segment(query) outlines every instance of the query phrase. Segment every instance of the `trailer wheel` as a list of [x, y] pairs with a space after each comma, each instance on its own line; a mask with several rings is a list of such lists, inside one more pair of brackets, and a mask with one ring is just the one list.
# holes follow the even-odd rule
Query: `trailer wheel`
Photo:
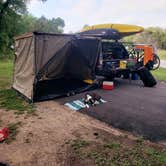
[[159, 68], [160, 66], [160, 57], [159, 59], [158, 55], [154, 54], [153, 62], [153, 66], [152, 70], [155, 70]]
[[148, 87], [152, 87], [156, 85], [157, 83], [155, 79], [148, 69], [146, 67], [142, 67], [140, 68], [139, 68], [137, 72], [140, 77], [141, 81], [142, 80], [144, 84], [144, 86]]

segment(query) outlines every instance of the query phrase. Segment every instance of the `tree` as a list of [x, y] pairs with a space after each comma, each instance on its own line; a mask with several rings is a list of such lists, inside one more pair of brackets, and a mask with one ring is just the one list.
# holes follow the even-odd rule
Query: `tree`
[[[0, 0], [0, 57], [10, 53], [10, 47], [12, 43], [12, 39], [15, 34], [17, 34], [17, 25], [22, 16], [27, 13], [27, 10], [26, 5], [31, 1], [29, 0]], [[41, 0], [42, 2], [47, 1], [45, 0]]]
[[46, 32], [55, 33], [62, 33], [63, 31], [63, 29], [65, 25], [64, 20], [58, 17], [59, 18], [56, 18], [48, 19], [43, 16], [37, 20], [35, 24], [34, 31]]
[[16, 24], [17, 24], [16, 27], [17, 25], [17, 30], [15, 34], [15, 35], [19, 35], [24, 33], [29, 32], [35, 31], [35, 27], [36, 21], [39, 19], [30, 14], [24, 14], [26, 15], [22, 15], [20, 19], [18, 20]]
[[34, 17], [33, 15], [27, 14], [21, 17], [17, 23], [17, 30], [15, 34], [19, 35], [20, 34], [27, 32], [39, 31], [40, 32], [57, 33], [62, 33], [63, 31], [63, 29], [65, 25], [64, 20], [58, 17], [58, 18], [47, 19], [47, 18], [43, 16], [39, 18]]
[[125, 38], [124, 41], [130, 42], [141, 43], [153, 44], [154, 45], [161, 49], [166, 49], [166, 29], [161, 28], [157, 27], [149, 27], [151, 28], [147, 28], [141, 33], [136, 35], [130, 36]]

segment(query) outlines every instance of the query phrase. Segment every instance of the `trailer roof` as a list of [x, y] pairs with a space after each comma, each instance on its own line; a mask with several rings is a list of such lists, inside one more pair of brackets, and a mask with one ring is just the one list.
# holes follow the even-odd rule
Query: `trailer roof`
[[59, 36], [76, 36], [73, 34], [65, 34], [51, 33], [39, 32], [33, 31], [35, 32], [30, 32], [22, 34], [23, 35], [19, 35], [13, 38], [16, 40], [22, 39], [26, 38], [31, 37], [34, 35], [46, 35]]

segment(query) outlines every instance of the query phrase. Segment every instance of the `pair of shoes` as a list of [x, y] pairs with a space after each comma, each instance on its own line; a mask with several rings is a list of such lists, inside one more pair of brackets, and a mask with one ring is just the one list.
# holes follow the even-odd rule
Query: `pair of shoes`
[[89, 105], [93, 106], [97, 105], [95, 104], [100, 101], [101, 98], [102, 97], [95, 93], [86, 93], [84, 98], [84, 102], [89, 109]]

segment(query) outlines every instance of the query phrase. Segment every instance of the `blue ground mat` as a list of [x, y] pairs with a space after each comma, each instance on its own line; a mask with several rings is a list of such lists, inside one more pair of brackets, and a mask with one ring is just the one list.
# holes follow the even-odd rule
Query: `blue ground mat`
[[[91, 105], [88, 105], [88, 106], [84, 103], [84, 100], [83, 99], [79, 99], [77, 100], [73, 100], [75, 101], [68, 102], [64, 104], [66, 106], [73, 110], [78, 111], [85, 108], [91, 107]], [[98, 104], [106, 103], [106, 101], [102, 99], [101, 98], [99, 102], [96, 102], [95, 106], [96, 105], [100, 105]]]

